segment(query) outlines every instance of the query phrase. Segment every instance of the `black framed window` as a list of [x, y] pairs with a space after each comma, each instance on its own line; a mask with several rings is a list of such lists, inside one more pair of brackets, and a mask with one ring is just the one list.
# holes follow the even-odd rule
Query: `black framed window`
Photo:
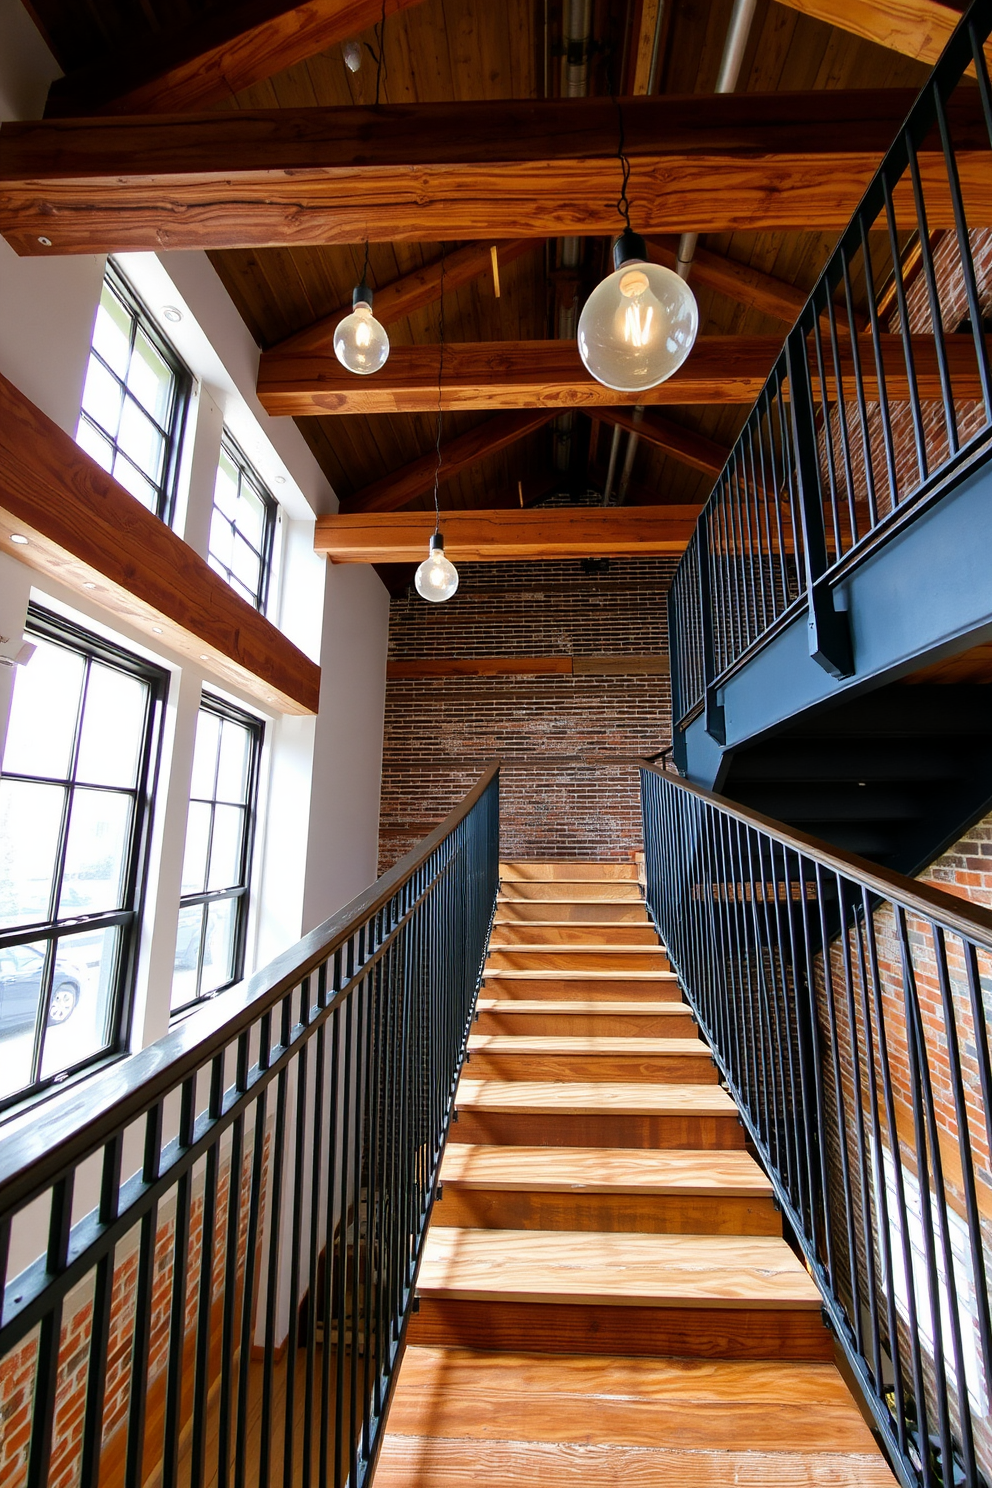
[[247, 459], [225, 430], [216, 478], [208, 550], [208, 562], [239, 594], [260, 611], [264, 611], [270, 574], [277, 503]]
[[95, 324], [76, 439], [78, 444], [147, 508], [167, 522], [172, 520], [183, 431], [192, 379], [174, 349], [163, 336], [112, 262], [107, 270]]
[[259, 762], [264, 729], [262, 721], [216, 698], [204, 695], [198, 714], [184, 856], [181, 899], [171, 1006], [175, 1013], [230, 986], [243, 975]]
[[161, 708], [168, 680], [164, 671], [33, 605], [26, 628], [37, 650], [16, 672], [0, 779], [0, 1106], [11, 1102], [124, 1045], [134, 972]]

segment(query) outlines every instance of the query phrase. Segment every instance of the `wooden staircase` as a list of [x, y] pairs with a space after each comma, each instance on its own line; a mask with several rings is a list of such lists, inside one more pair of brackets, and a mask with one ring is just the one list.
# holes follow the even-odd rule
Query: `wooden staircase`
[[377, 1488], [616, 1488], [888, 1488], [894, 1481], [836, 1367], [816, 1287], [784, 1239], [769, 1180], [745, 1149], [744, 1131], [649, 922], [634, 870], [621, 865], [519, 862], [502, 864], [501, 889], [478, 1012], [419, 1283], [420, 1308], [414, 1317], [376, 1477]]

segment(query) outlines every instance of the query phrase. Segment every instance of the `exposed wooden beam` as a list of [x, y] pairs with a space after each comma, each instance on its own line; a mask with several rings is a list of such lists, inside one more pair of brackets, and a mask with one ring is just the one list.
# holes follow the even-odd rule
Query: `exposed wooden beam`
[[[604, 556], [660, 556], [682, 552], [690, 539], [700, 510], [699, 506], [602, 508], [596, 507], [538, 509], [529, 511], [497, 510], [442, 513], [446, 554], [456, 563]], [[425, 554], [434, 525], [433, 512], [405, 512], [390, 514], [340, 514], [317, 519], [314, 549], [338, 563], [419, 562]]]
[[[551, 420], [555, 416], [551, 410], [538, 409], [498, 414], [443, 446], [439, 478], [442, 483], [466, 469], [510, 446]], [[358, 491], [341, 503], [341, 510], [347, 512], [387, 512], [399, 509], [432, 489], [437, 462], [436, 451], [432, 451]]]
[[[931, 65], [937, 61], [966, 7], [962, 0], [946, 3], [942, 0], [780, 0], [792, 9]], [[992, 41], [985, 47], [988, 63], [992, 68]]]
[[[320, 669], [242, 598], [169, 528], [104, 472], [74, 441], [6, 379], [0, 376], [0, 548], [146, 633], [153, 646], [165, 646], [201, 665], [205, 660], [221, 679], [278, 712], [312, 714], [318, 709]], [[10, 546], [13, 531], [29, 538], [27, 545]]]
[[[611, 99], [586, 99], [237, 111], [209, 115], [5, 123], [0, 131], [0, 231], [20, 254], [94, 253], [112, 251], [460, 239], [612, 233], [616, 225], [616, 111]], [[914, 99], [911, 91], [881, 90], [634, 98], [624, 104], [626, 143], [641, 230], [840, 229], [847, 221]], [[969, 219], [974, 226], [992, 225], [992, 171], [979, 101], [959, 89], [948, 105]], [[919, 154], [931, 227], [954, 225], [942, 153], [928, 144]], [[912, 201], [905, 181], [896, 190], [897, 206]]]
[[[582, 365], [574, 342], [540, 341], [450, 344], [445, 348], [440, 402], [445, 410], [543, 408], [553, 412], [636, 405], [750, 404], [758, 396], [782, 346], [778, 337], [700, 337], [685, 364], [671, 379], [643, 393], [618, 393], [595, 381]], [[394, 347], [384, 369], [372, 377], [360, 378], [348, 373], [333, 357], [262, 354], [257, 389], [261, 403], [269, 414], [300, 417], [341, 413], [361, 414], [432, 411], [438, 407], [439, 348], [435, 346]], [[945, 344], [954, 395], [963, 398], [981, 397], [982, 392], [970, 338], [950, 336]], [[922, 398], [940, 398], [941, 391], [933, 338], [924, 336], [912, 338], [918, 389]], [[889, 398], [896, 400], [909, 397], [901, 339], [897, 334], [880, 337]], [[865, 394], [870, 401], [879, 396], [871, 338], [860, 338]], [[848, 336], [841, 339], [839, 364], [847, 389], [853, 389], [853, 364]]]
[[648, 415], [636, 421], [631, 410], [615, 408], [597, 409], [597, 417], [607, 424], [617, 426], [637, 435], [646, 443], [661, 449], [675, 459], [707, 474], [715, 476], [722, 470], [730, 453], [729, 449], [696, 432], [666, 420]]
[[[504, 266], [527, 253], [543, 248], [544, 239], [522, 238], [496, 244], [470, 244], [405, 275], [374, 291], [374, 314], [383, 325], [391, 324], [438, 300], [441, 294], [442, 272], [445, 291], [454, 290], [491, 271], [491, 248], [496, 247], [500, 263]], [[350, 301], [315, 323], [274, 346], [275, 351], [312, 351], [324, 349], [332, 345], [334, 332], [341, 318], [352, 310]]]
[[[808, 296], [806, 292], [778, 278], [697, 246], [690, 274], [690, 281], [706, 287], [792, 326], [804, 307]], [[648, 250], [657, 261], [672, 269], [676, 268], [677, 243], [651, 237]], [[835, 311], [837, 325], [847, 328], [850, 322], [845, 308], [837, 305]]]
[[[55, 81], [50, 91], [45, 113], [57, 117], [109, 114], [183, 113], [204, 108], [371, 27], [380, 20], [383, 0], [244, 0], [218, 14], [203, 16], [104, 54], [98, 62]], [[386, 0], [386, 15], [420, 4], [422, 0]]]

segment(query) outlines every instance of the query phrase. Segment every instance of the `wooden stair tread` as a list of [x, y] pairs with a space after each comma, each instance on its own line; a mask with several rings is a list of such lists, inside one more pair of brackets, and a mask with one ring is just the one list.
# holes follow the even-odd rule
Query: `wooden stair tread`
[[834, 1366], [766, 1361], [653, 1360], [565, 1355], [555, 1357], [414, 1345], [407, 1351], [390, 1414], [390, 1430], [405, 1434], [478, 1439], [505, 1439], [508, 1420], [514, 1435], [532, 1441], [571, 1441], [717, 1450], [736, 1449], [745, 1441], [751, 1450], [856, 1452], [870, 1454], [878, 1449]]
[[526, 1081], [474, 1080], [463, 1075], [457, 1088], [456, 1107], [464, 1109], [491, 1110], [561, 1114], [579, 1113], [670, 1114], [686, 1116], [710, 1115], [737, 1116], [737, 1108], [730, 1096], [717, 1085], [638, 1083], [575, 1081]]
[[636, 866], [631, 863], [604, 864], [585, 860], [526, 860], [501, 860], [499, 864], [500, 877], [514, 880], [535, 881], [580, 881], [637, 880]]
[[641, 983], [660, 981], [675, 982], [677, 978], [674, 972], [661, 970], [611, 969], [592, 970], [584, 969], [502, 968], [490, 969], [486, 968], [483, 977], [484, 983], [496, 978], [517, 980], [526, 979], [541, 979], [624, 981], [634, 981]]
[[795, 1455], [742, 1450], [713, 1452], [609, 1444], [528, 1442], [509, 1439], [486, 1441], [410, 1436], [391, 1432], [386, 1436], [376, 1472], [377, 1488], [500, 1488], [530, 1488], [538, 1482], [545, 1488], [679, 1488], [845, 1488], [892, 1488], [894, 1479], [880, 1455], [852, 1455], [849, 1459], [828, 1453]]
[[476, 1006], [479, 1013], [504, 1013], [516, 1015], [566, 1016], [575, 1015], [601, 1016], [605, 1018], [627, 1015], [642, 1015], [675, 1018], [684, 1018], [689, 1010], [686, 1004], [672, 1001], [660, 1002], [637, 1001], [553, 1000], [500, 999], [480, 997]]
[[515, 954], [538, 953], [545, 955], [552, 954], [574, 954], [591, 955], [604, 954], [636, 957], [647, 955], [665, 955], [664, 947], [660, 944], [588, 943], [571, 944], [555, 942], [536, 942], [531, 944], [517, 943], [506, 946], [490, 944], [490, 950], [511, 951]]
[[697, 1038], [633, 1037], [590, 1035], [554, 1035], [472, 1034], [467, 1042], [470, 1053], [483, 1052], [494, 1054], [536, 1055], [545, 1054], [578, 1054], [608, 1057], [628, 1053], [633, 1056], [676, 1055], [710, 1060], [712, 1056], [707, 1045]]
[[819, 1311], [822, 1304], [819, 1291], [785, 1241], [775, 1237], [461, 1229], [433, 1227], [428, 1237], [417, 1286], [422, 1297], [537, 1303], [544, 1301], [649, 1308], [681, 1307], [759, 1310]]
[[441, 1177], [445, 1185], [508, 1190], [687, 1195], [722, 1195], [771, 1196], [772, 1184], [752, 1157], [744, 1151], [711, 1152], [671, 1149], [650, 1150], [599, 1148], [498, 1147], [449, 1142], [442, 1164]]

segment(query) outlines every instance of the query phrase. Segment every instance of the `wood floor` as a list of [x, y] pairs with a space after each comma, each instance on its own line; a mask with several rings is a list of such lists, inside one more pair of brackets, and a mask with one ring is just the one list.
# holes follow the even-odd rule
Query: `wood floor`
[[376, 1477], [376, 1488], [616, 1488], [888, 1488], [894, 1481], [835, 1365], [817, 1290], [783, 1236], [769, 1181], [747, 1151], [735, 1105], [723, 1089], [648, 918], [632, 866], [527, 862], [502, 864], [501, 890], [478, 1011], [420, 1279], [419, 1296]]

